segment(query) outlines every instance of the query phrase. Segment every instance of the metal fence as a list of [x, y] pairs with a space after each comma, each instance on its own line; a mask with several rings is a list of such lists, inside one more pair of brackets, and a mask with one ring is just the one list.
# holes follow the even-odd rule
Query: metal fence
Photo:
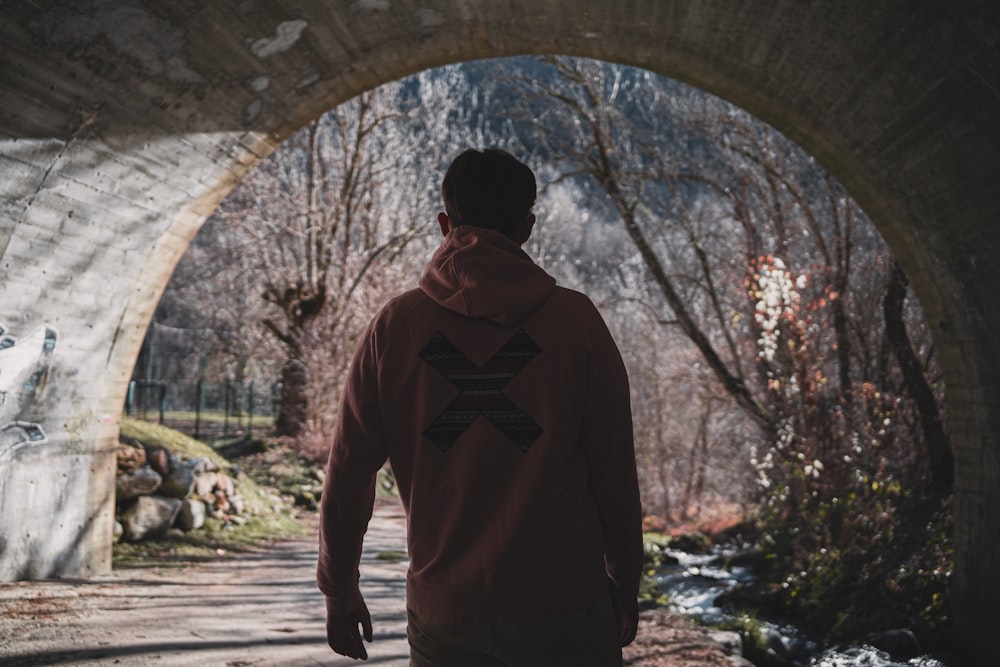
[[281, 390], [280, 382], [261, 386], [255, 383], [211, 382], [131, 381], [125, 401], [125, 411], [127, 415], [162, 424], [197, 438], [235, 437], [241, 435], [252, 435], [256, 430], [263, 434], [272, 430]]

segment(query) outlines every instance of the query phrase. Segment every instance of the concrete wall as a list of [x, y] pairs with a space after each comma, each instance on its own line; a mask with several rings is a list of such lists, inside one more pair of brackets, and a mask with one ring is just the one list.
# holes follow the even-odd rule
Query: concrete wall
[[1000, 22], [997, 3], [980, 0], [759, 0], [356, 0], [352, 1], [178, 0], [56, 0], [0, 4], [0, 327], [0, 401], [0, 580], [104, 572], [110, 567], [113, 450], [125, 387], [146, 326], [173, 267], [203, 220], [245, 171], [298, 126], [365, 89], [431, 66], [475, 58], [528, 53], [566, 53], [635, 64], [698, 85], [749, 109], [798, 141], [840, 179], [869, 213], [900, 258], [933, 325], [948, 382], [949, 416], [957, 457], [955, 604], [959, 642], [972, 654], [983, 651], [1000, 618], [1000, 340], [998, 181], [1000, 170]]

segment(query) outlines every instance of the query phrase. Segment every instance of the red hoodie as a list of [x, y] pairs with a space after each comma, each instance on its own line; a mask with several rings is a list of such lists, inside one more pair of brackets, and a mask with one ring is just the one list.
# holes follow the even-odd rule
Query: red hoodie
[[583, 606], [608, 589], [609, 578], [624, 600], [637, 594], [642, 561], [641, 524], [627, 376], [616, 345], [592, 302], [580, 293], [560, 287], [509, 238], [491, 230], [462, 225], [451, 232], [435, 254], [417, 288], [390, 301], [367, 328], [350, 369], [330, 456], [322, 500], [318, 584], [337, 614], [348, 614], [360, 606], [359, 565], [363, 535], [372, 512], [375, 475], [388, 456], [407, 516], [410, 565], [407, 580], [407, 603], [422, 619], [447, 623], [542, 618]]

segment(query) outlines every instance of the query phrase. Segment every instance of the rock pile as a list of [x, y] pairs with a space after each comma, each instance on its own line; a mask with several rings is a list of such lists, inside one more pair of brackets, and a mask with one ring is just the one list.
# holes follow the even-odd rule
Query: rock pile
[[211, 516], [228, 523], [245, 523], [246, 504], [236, 489], [240, 478], [221, 470], [216, 462], [206, 457], [183, 458], [161, 447], [150, 447], [136, 440], [124, 438], [119, 442], [117, 454], [116, 505], [116, 537], [129, 541], [137, 541], [161, 535], [173, 527], [186, 532], [202, 528], [207, 517]]

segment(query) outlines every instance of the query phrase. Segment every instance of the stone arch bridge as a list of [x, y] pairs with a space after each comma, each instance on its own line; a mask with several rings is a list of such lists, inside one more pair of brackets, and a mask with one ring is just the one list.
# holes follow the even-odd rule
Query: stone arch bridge
[[468, 59], [531, 53], [580, 55], [637, 65], [697, 85], [748, 109], [799, 142], [840, 179], [868, 213], [898, 255], [932, 324], [946, 377], [956, 465], [954, 608], [957, 646], [976, 664], [986, 664], [1000, 619], [1000, 212], [1000, 4], [990, 0], [436, 0], [78, 0], [43, 0], [0, 4], [0, 581], [96, 573], [110, 569], [115, 441], [126, 385], [148, 321], [175, 264], [206, 217], [248, 169], [303, 124], [358, 93], [422, 69]]

